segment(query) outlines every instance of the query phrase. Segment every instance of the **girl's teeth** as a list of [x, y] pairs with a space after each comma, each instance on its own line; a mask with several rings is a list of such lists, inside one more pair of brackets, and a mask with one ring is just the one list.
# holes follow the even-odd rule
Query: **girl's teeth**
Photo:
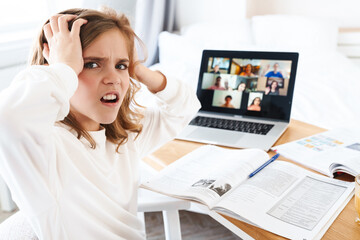
[[104, 100], [112, 100], [116, 99], [116, 95], [112, 94], [107, 94], [109, 95], [105, 95], [104, 98], [103, 96]]

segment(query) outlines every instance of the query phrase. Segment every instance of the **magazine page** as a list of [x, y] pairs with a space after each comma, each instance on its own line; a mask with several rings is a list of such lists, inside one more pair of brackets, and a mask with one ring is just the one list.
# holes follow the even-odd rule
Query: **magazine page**
[[274, 233], [290, 239], [309, 239], [320, 238], [335, 219], [351, 198], [354, 187], [354, 183], [346, 182], [326, 177], [313, 173], [288, 162], [280, 161], [276, 161], [269, 165], [253, 177], [246, 181], [237, 188], [227, 194], [213, 209], [233, 217], [240, 216], [252, 224]]
[[360, 158], [360, 130], [352, 129], [335, 129], [298, 140], [271, 148], [285, 157], [333, 178], [333, 173], [330, 169], [331, 164], [336, 162], [337, 163], [346, 165], [344, 161], [346, 159]]
[[256, 149], [237, 150], [218, 147], [209, 145], [205, 145], [197, 149], [171, 164], [160, 172], [153, 178], [143, 184], [143, 187], [169, 195], [196, 200], [204, 203], [210, 208], [228, 191], [246, 179], [250, 173], [256, 169], [269, 159], [268, 154], [262, 150]]

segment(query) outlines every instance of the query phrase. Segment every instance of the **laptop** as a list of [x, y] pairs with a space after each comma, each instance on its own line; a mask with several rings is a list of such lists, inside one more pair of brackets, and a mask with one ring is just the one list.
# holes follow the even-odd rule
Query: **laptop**
[[197, 92], [197, 96], [202, 106], [196, 116], [184, 130], [176, 137], [179, 139], [237, 148], [258, 148], [268, 151], [289, 125], [298, 59], [298, 53], [292, 52], [272, 52], [203, 50]]

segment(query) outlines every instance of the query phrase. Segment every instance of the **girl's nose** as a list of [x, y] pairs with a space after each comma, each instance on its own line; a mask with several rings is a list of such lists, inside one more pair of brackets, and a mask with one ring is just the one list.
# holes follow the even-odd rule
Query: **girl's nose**
[[103, 80], [105, 84], [120, 84], [121, 80], [120, 81], [120, 77], [117, 73], [115, 69], [113, 70], [109, 70], [106, 72]]

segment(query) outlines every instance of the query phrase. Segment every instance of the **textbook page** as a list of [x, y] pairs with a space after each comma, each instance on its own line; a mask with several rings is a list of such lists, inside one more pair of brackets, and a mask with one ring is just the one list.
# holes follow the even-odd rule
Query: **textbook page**
[[246, 179], [248, 175], [269, 159], [268, 154], [262, 150], [256, 149], [237, 150], [233, 149], [227, 149], [210, 145], [205, 145], [191, 152], [168, 166], [151, 179], [142, 185], [143, 187], [169, 195], [196, 200], [204, 203], [210, 208], [227, 192]]
[[353, 195], [354, 183], [341, 181], [316, 174], [290, 163], [282, 161], [275, 161], [269, 165], [253, 177], [249, 179], [232, 191], [226, 194], [213, 210], [221, 212], [236, 218], [245, 219], [252, 224], [274, 233], [290, 239], [319, 239], [324, 234], [336, 217], [346, 205]]
[[271, 148], [285, 157], [333, 178], [333, 170], [331, 170], [331, 164], [335, 163], [345, 165], [349, 164], [352, 170], [351, 173], [359, 173], [359, 161], [355, 161], [360, 158], [360, 129], [335, 129], [298, 140]]

